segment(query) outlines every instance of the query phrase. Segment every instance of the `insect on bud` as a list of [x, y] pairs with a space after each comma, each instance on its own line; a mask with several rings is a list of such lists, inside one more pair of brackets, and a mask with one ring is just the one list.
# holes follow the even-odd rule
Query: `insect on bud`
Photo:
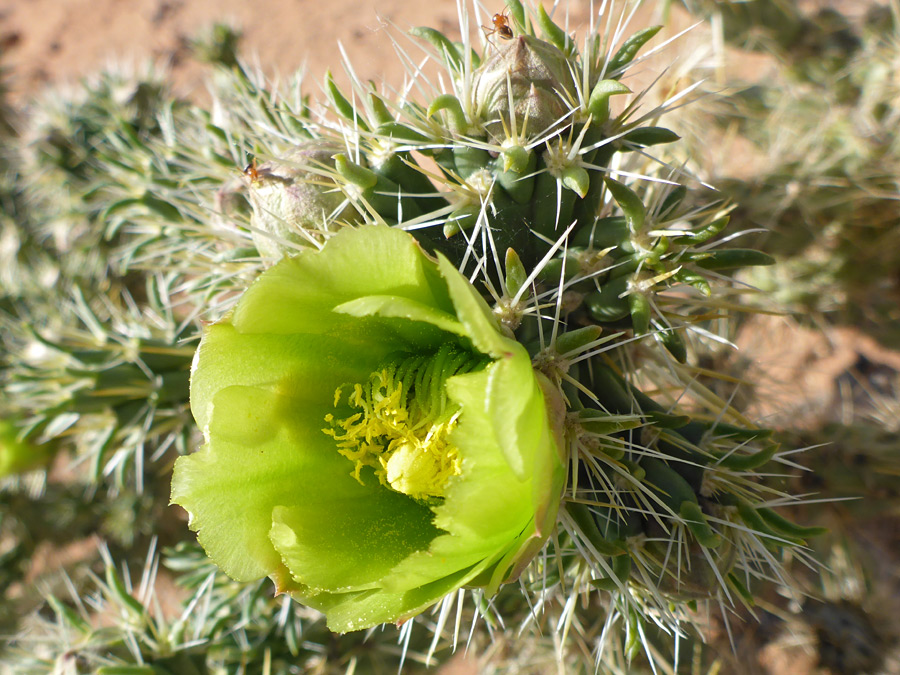
[[344, 195], [331, 176], [334, 166], [333, 156], [342, 150], [327, 141], [312, 140], [295, 147], [281, 158], [268, 161], [258, 166], [252, 164], [245, 169], [244, 176], [248, 184], [252, 212], [251, 221], [253, 242], [262, 256], [276, 260], [296, 249], [294, 245], [306, 246], [322, 232], [334, 229], [334, 221], [343, 215], [356, 214], [352, 209], [348, 209]]

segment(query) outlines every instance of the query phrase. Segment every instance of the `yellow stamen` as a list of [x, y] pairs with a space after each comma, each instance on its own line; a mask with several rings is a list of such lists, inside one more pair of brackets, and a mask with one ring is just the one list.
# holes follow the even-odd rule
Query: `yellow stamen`
[[[461, 461], [458, 450], [448, 441], [460, 412], [451, 410], [431, 410], [428, 404], [417, 399], [404, 382], [395, 379], [395, 368], [386, 368], [372, 373], [366, 385], [354, 384], [347, 398], [350, 406], [361, 411], [339, 420], [329, 413], [325, 419], [331, 426], [322, 430], [336, 440], [339, 453], [355, 464], [352, 476], [362, 484], [361, 469], [371, 467], [382, 485], [416, 499], [441, 498], [449, 478], [461, 474]], [[336, 405], [342, 395], [343, 385], [335, 393]]]

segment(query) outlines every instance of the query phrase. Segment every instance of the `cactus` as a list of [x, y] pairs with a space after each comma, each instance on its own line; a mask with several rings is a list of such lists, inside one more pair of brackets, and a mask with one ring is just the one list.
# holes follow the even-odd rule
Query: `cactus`
[[[728, 604], [751, 603], [755, 579], [778, 573], [781, 551], [800, 546], [819, 530], [799, 527], [779, 517], [770, 507], [790, 499], [761, 484], [756, 470], [781, 457], [767, 430], [756, 428], [700, 384], [688, 385], [692, 350], [702, 346], [705, 324], [726, 304], [723, 272], [772, 262], [759, 251], [718, 248], [716, 238], [728, 224], [728, 207], [690, 194], [666, 165], [655, 175], [645, 159], [649, 148], [678, 140], [674, 132], [651, 124], [668, 106], [640, 114], [633, 102], [614, 114], [610, 99], [631, 93], [623, 81], [630, 65], [659, 29], [640, 31], [620, 45], [607, 44], [599, 33], [587, 35], [582, 48], [541, 9], [509, 2], [513, 38], [491, 40], [480, 55], [467, 39], [460, 45], [432, 29], [413, 29], [431, 59], [446, 71], [429, 101], [395, 101], [356, 80], [343, 92], [329, 74], [325, 85], [332, 115], [324, 124], [299, 118], [316, 147], [346, 147], [327, 159], [292, 150], [250, 169], [251, 194], [261, 166], [293, 165], [292, 177], [272, 184], [284, 194], [270, 198], [268, 208], [253, 197], [255, 223], [265, 214], [282, 225], [253, 228], [254, 239], [265, 235], [284, 257], [328, 245], [332, 235], [347, 227], [392, 226], [411, 232], [427, 251], [443, 256], [474, 279], [504, 330], [529, 350], [536, 370], [550, 381], [566, 404], [565, 434], [570, 475], [556, 536], [526, 575], [562, 570], [567, 582], [547, 580], [545, 590], [568, 584], [608, 594], [610, 616], [623, 618], [632, 652], [640, 645], [641, 624], [652, 614], [674, 627], [687, 618], [686, 603], [709, 598]], [[300, 186], [331, 200], [300, 216]], [[178, 489], [178, 502], [187, 503], [186, 481]], [[658, 182], [635, 180], [650, 173]]]
[[[24, 356], [30, 343], [51, 351], [56, 359], [4, 363], [4, 377], [23, 397], [15, 410], [24, 437], [57, 440], [93, 460], [90, 481], [133, 478], [140, 487], [150, 459], [172, 450], [188, 453], [193, 429], [187, 421], [189, 352], [182, 343], [201, 334], [199, 318], [216, 323], [204, 329], [192, 387], [193, 413], [210, 449], [179, 459], [174, 480], [173, 500], [189, 510], [201, 541], [222, 568], [264, 593], [257, 579], [271, 575], [280, 590], [324, 611], [340, 631], [403, 620], [434, 607], [400, 632], [425, 624], [433, 635], [431, 654], [449, 631], [448, 616], [465, 597], [476, 601], [464, 614], [475, 623], [503, 621], [502, 606], [526, 615], [526, 604], [549, 608], [523, 624], [538, 630], [579, 624], [598, 655], [620, 625], [623, 639], [610, 652], [654, 661], [652, 626], [679, 636], [692, 621], [699, 601], [713, 606], [753, 605], [756, 584], [773, 580], [790, 585], [780, 561], [789, 554], [805, 558], [805, 540], [820, 532], [785, 520], [773, 509], [794, 499], [770, 485], [759, 470], [790, 465], [768, 430], [758, 428], [699, 380], [698, 356], [716, 340], [715, 323], [738, 305], [730, 273], [772, 263], [757, 250], [727, 248], [723, 237], [731, 207], [710, 191], [688, 189], [696, 182], [676, 165], [668, 148], [679, 136], [657, 120], [677, 103], [676, 97], [648, 110], [630, 89], [631, 68], [651, 51], [660, 26], [627, 36], [594, 28], [580, 43], [540, 6], [506, 0], [511, 38], [496, 34], [476, 47], [463, 14], [461, 44], [428, 27], [411, 30], [411, 46], [421, 50], [441, 77], [423, 78], [400, 97], [364, 84], [352, 76], [349, 90], [326, 76], [324, 105], [316, 105], [300, 89], [277, 91], [223, 51], [213, 112], [178, 102], [162, 108], [146, 131], [111, 135], [89, 169], [107, 177], [102, 189], [89, 193], [88, 240], [104, 244], [107, 287], [73, 271], [62, 275], [87, 288], [85, 300], [56, 318], [50, 330], [9, 337], [10, 351]], [[322, 386], [329, 386], [326, 409], [350, 408], [345, 393], [357, 387], [358, 415], [369, 415], [380, 391], [370, 379], [386, 364], [408, 375], [396, 389], [401, 413], [418, 404], [426, 387], [434, 399], [460, 408], [433, 408], [422, 416], [435, 427], [459, 413], [459, 462], [440, 482], [405, 450], [342, 446], [329, 458], [315, 461], [339, 467], [307, 487], [338, 492], [337, 506], [349, 522], [357, 510], [339, 506], [367, 489], [390, 515], [396, 503], [419, 524], [392, 523], [391, 565], [363, 527], [345, 527], [340, 545], [380, 555], [332, 567], [323, 558], [336, 553], [321, 526], [313, 529], [266, 483], [308, 450], [352, 433], [354, 417], [322, 416], [300, 422], [298, 411], [320, 410]], [[489, 504], [489, 477], [515, 509], [504, 527], [483, 524], [493, 538], [478, 549], [478, 514], [464, 513], [453, 491], [477, 490]], [[146, 612], [106, 561], [111, 592], [143, 622]], [[110, 668], [145, 665], [145, 644], [102, 662]], [[205, 481], [261, 487], [238, 498]], [[63, 623], [86, 634], [85, 616], [65, 616]], [[217, 462], [223, 453], [242, 458], [242, 470]], [[497, 472], [473, 476], [480, 463]]]

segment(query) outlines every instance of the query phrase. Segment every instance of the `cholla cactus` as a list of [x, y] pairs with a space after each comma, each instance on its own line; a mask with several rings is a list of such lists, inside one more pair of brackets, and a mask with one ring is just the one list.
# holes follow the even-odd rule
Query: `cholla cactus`
[[[522, 627], [579, 627], [599, 661], [618, 621], [627, 637], [614, 651], [632, 659], [643, 644], [651, 661], [650, 626], [681, 636], [699, 600], [727, 606], [751, 602], [756, 581], [787, 583], [780, 559], [815, 531], [784, 520], [771, 508], [792, 499], [765, 484], [757, 470], [770, 462], [788, 463], [768, 436], [697, 380], [696, 355], [715, 336], [713, 323], [734, 305], [727, 270], [771, 262], [758, 251], [722, 248], [716, 238], [728, 224], [728, 205], [688, 190], [689, 175], [651, 154], [679, 137], [656, 122], [683, 94], [647, 111], [627, 84], [641, 49], [650, 50], [659, 26], [625, 36], [618, 14], [607, 7], [607, 30], [592, 29], [580, 45], [540, 7], [507, 0], [510, 38], [497, 33], [477, 48], [470, 35], [468, 10], [460, 3], [462, 44], [430, 28], [411, 31], [427, 62], [400, 96], [352, 80], [349, 94], [327, 76], [328, 103], [320, 108], [298, 93], [277, 95], [238, 65], [213, 112], [174, 107], [159, 116], [158, 138], [120, 141], [108, 155], [106, 227], [118, 242], [112, 257], [122, 278], [139, 271], [167, 290], [152, 297], [184, 300], [183, 321], [165, 314], [165, 336], [143, 332], [119, 348], [104, 340], [99, 360], [74, 364], [81, 382], [63, 406], [81, 404], [93, 384], [108, 376], [127, 385], [102, 402], [114, 446], [127, 445], [138, 425], [123, 412], [142, 405], [128, 394], [155, 395], [182, 412], [188, 391], [166, 388], [187, 373], [177, 338], [192, 335], [198, 314], [209, 320], [192, 370], [191, 408], [207, 447], [176, 463], [172, 499], [186, 508], [210, 557], [237, 580], [275, 579], [277, 589], [323, 611], [339, 632], [405, 620], [435, 605], [435, 645], [465, 587], [480, 603], [473, 620], [502, 618], [503, 588], [547, 612], [530, 612]], [[141, 410], [145, 434], [128, 447], [167, 448], [183, 427], [158, 426], [160, 409]], [[179, 361], [168, 368], [147, 363], [155, 348]]]
[[[755, 470], [781, 457], [768, 435], [691, 379], [691, 350], [709, 334], [703, 325], [727, 306], [720, 271], [771, 262], [756, 251], [717, 248], [714, 239], [728, 223], [727, 207], [689, 195], [676, 168], [652, 169], [645, 148], [678, 140], [672, 130], [649, 125], [673, 103], [642, 113], [623, 80], [639, 52], [659, 31], [648, 28], [628, 38], [591, 32], [581, 47], [538, 6], [533, 9], [508, 1], [512, 39], [493, 36], [479, 56], [464, 28], [462, 45], [431, 29], [415, 29], [432, 61], [446, 70], [430, 100], [393, 99], [353, 79], [349, 96], [327, 77], [331, 113], [297, 119], [305, 131], [298, 148], [247, 170], [254, 212], [254, 236], [272, 240], [261, 248], [289, 257], [264, 275], [225, 319], [206, 333], [194, 375], [194, 412], [207, 437], [209, 449], [178, 464], [173, 495], [188, 509], [212, 558], [242, 579], [269, 574], [279, 587], [328, 612], [339, 630], [406, 618], [460, 585], [487, 587], [488, 593], [522, 573], [545, 594], [590, 592], [607, 596], [607, 628], [623, 618], [631, 653], [640, 645], [647, 619], [676, 630], [698, 598], [725, 604], [752, 602], [752, 585], [758, 577], [786, 581], [778, 570], [781, 554], [817, 531], [786, 522], [769, 507], [790, 499], [762, 485]], [[397, 452], [403, 431], [369, 433], [359, 447], [340, 444], [393, 395], [364, 374], [386, 356], [366, 325], [392, 330], [400, 357], [425, 364], [450, 357], [421, 337], [440, 327], [476, 354], [499, 356], [472, 334], [475, 314], [457, 303], [462, 291], [451, 290], [452, 305], [410, 300], [428, 293], [447, 294], [431, 275], [403, 281], [404, 256], [385, 256], [380, 236], [363, 231], [385, 225], [409, 231], [425, 249], [473, 280], [464, 296], [487, 300], [504, 340], [513, 339], [530, 353], [534, 375], [551, 393], [533, 420], [534, 434], [557, 418], [552, 401], [564, 402], [563, 455], [569, 474], [561, 503], [543, 507], [541, 513], [559, 512], [558, 527], [539, 557], [535, 546], [493, 568], [478, 547], [463, 553], [471, 524], [452, 515], [453, 492], [483, 479], [467, 445], [466, 412], [445, 443], [462, 461], [434, 490], [407, 475], [426, 460]], [[341, 526], [342, 540], [327, 542], [328, 509], [300, 517], [305, 488], [286, 488], [295, 481], [317, 480], [364, 516], [367, 503], [406, 493], [407, 507], [433, 510], [442, 554], [413, 528], [399, 535], [405, 546], [375, 573], [362, 564], [322, 567], [326, 550], [377, 548], [360, 526]], [[516, 410], [526, 410], [534, 385], [524, 378], [498, 416], [486, 417], [480, 433], [501, 447], [517, 434]], [[490, 473], [493, 481], [537, 479], [521, 462], [519, 439]], [[402, 414], [427, 384], [455, 400], [453, 376], [421, 379], [411, 367]], [[348, 374], [349, 362], [331, 355], [345, 339], [358, 344], [368, 360], [362, 376]], [[344, 382], [357, 389], [358, 415], [335, 427], [327, 408], [346, 406]], [[339, 467], [338, 451], [346, 457], [342, 487], [300, 458], [309, 453]], [[369, 241], [370, 252], [352, 259], [341, 252], [355, 239]], [[317, 379], [339, 393], [318, 391], [302, 363], [316, 358]], [[543, 478], [534, 503], [560, 500]], [[536, 514], [528, 532], [540, 543], [549, 535]], [[335, 291], [348, 284], [370, 286], [369, 297]], [[463, 557], [471, 568], [436, 563], [440, 556]], [[292, 169], [273, 180], [267, 176], [276, 165]], [[306, 416], [316, 409], [326, 436]], [[492, 410], [490, 378], [482, 405]], [[320, 148], [344, 148], [327, 158]], [[260, 495], [249, 497], [250, 475]], [[614, 114], [612, 97], [626, 101]], [[329, 456], [327, 436], [338, 442]]]

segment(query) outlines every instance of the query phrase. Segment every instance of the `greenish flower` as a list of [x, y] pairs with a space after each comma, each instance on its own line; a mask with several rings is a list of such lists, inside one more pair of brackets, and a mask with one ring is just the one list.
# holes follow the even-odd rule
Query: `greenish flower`
[[260, 276], [225, 319], [207, 327], [195, 360], [190, 392], [193, 413], [207, 440], [202, 451], [178, 460], [173, 477], [173, 501], [186, 509], [207, 553], [233, 578], [248, 581], [269, 575], [279, 590], [326, 613], [331, 629], [343, 632], [411, 618], [461, 586], [483, 586], [488, 594], [515, 578], [540, 549], [554, 526], [566, 471], [560, 437], [562, 404], [547, 380], [533, 370], [527, 350], [503, 333], [483, 299], [448, 260], [429, 258], [410, 235], [395, 229], [374, 226], [340, 231], [321, 249], [285, 259]]

